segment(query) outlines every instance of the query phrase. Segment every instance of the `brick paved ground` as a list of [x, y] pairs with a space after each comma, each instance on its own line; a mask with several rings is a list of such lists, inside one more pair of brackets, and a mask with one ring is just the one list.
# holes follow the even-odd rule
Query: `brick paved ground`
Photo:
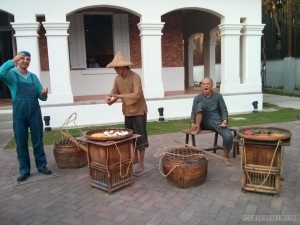
[[[195, 225], [210, 224], [208, 225], [228, 224], [232, 225], [237, 224], [300, 224], [300, 160], [299, 145], [300, 121], [273, 125], [289, 128], [293, 132], [291, 146], [285, 148], [284, 161], [282, 174], [286, 181], [281, 181], [281, 189], [280, 194], [276, 196], [249, 192], [241, 193], [241, 180], [240, 155], [233, 160], [237, 163], [230, 167], [224, 166], [217, 158], [209, 157], [208, 175], [205, 183], [199, 186], [187, 189], [180, 189], [169, 183], [166, 178], [162, 176], [157, 168], [139, 177], [134, 177], [134, 184], [110, 194], [89, 186], [89, 171], [87, 166], [77, 169], [59, 169], [54, 159], [52, 146], [46, 146], [46, 150], [49, 166], [58, 176], [22, 185], [15, 185], [11, 178], [18, 170], [15, 150], [0, 150], [0, 224], [6, 225], [17, 224], [73, 225], [90, 224], [112, 225], [119, 224], [125, 225], [136, 224], [160, 225], [177, 224]], [[184, 141], [184, 134], [176, 133], [177, 134], [150, 136], [150, 146], [146, 154], [146, 161], [151, 164], [158, 165], [159, 158], [154, 157], [155, 152], [163, 146], [170, 146], [175, 145], [173, 139]], [[249, 222], [242, 219], [243, 215], [296, 215], [297, 221], [276, 222], [270, 221], [255, 221]], [[197, 146], [208, 147], [214, 137], [210, 134], [197, 138]], [[36, 168], [32, 159], [32, 171]], [[218, 154], [223, 154], [220, 150]]]

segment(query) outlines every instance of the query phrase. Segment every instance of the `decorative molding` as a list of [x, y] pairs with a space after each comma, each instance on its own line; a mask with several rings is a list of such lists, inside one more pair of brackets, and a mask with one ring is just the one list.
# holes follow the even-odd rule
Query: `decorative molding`
[[265, 24], [245, 24], [242, 29], [242, 35], [244, 36], [248, 35], [246, 36], [262, 36], [263, 34], [262, 32], [265, 26]]
[[42, 22], [43, 25], [46, 31], [45, 37], [46, 36], [68, 36], [68, 30], [70, 23], [71, 22], [63, 22], [59, 23], [49, 22]]
[[15, 31], [15, 37], [37, 37], [39, 36], [37, 32], [38, 31], [40, 27], [40, 23], [36, 22], [30, 23], [21, 23], [11, 22], [11, 24], [13, 28]]
[[166, 23], [162, 22], [164, 23], [140, 23], [139, 22], [138, 27], [140, 31], [140, 36], [161, 36], [164, 34], [161, 32], [164, 25]]
[[220, 36], [237, 36], [241, 35], [241, 30], [243, 26], [242, 24], [221, 24], [220, 23], [219, 28], [221, 32]]

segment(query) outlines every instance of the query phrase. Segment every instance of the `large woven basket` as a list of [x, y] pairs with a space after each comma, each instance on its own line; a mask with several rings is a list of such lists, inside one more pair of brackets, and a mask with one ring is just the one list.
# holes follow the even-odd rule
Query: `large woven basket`
[[162, 158], [162, 168], [164, 173], [167, 174], [167, 179], [178, 187], [183, 188], [187, 188], [192, 186], [196, 186], [201, 184], [205, 181], [207, 174], [208, 161], [206, 157], [198, 151], [190, 148], [175, 148], [168, 151]]
[[57, 141], [55, 144], [53, 150], [54, 155], [56, 163], [59, 168], [79, 168], [85, 166], [88, 162], [87, 157], [87, 153], [83, 150], [67, 139], [63, 139], [65, 140]]
[[254, 126], [250, 126], [248, 127], [243, 127], [237, 130], [237, 134], [242, 138], [259, 141], [274, 141], [285, 140], [291, 138], [292, 133], [287, 129], [282, 128], [278, 127], [272, 127]]
[[[131, 137], [133, 135], [133, 131], [131, 129], [121, 128], [105, 128], [107, 129], [102, 129], [94, 130], [86, 132], [86, 133], [85, 137], [90, 140], [99, 141], [114, 141], [123, 140], [123, 139]], [[94, 137], [93, 134], [99, 133], [103, 133], [106, 131], [110, 132], [109, 131], [117, 132], [127, 131], [128, 133], [127, 135], [123, 135], [109, 136], [98, 137]]]

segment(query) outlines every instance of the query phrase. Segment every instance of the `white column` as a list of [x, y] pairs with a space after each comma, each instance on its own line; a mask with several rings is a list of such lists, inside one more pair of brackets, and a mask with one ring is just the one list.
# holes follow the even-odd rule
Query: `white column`
[[240, 84], [240, 41], [241, 31], [242, 25], [238, 24], [220, 24], [219, 26], [221, 33], [221, 82], [220, 93], [238, 93], [240, 92], [239, 88]]
[[215, 55], [216, 47], [216, 30], [214, 29], [209, 35], [209, 70], [208, 70], [210, 77], [214, 82], [214, 87], [216, 87], [217, 79], [216, 80], [215, 67], [216, 63], [215, 61], [216, 53]]
[[215, 86], [215, 82], [216, 84], [215, 78], [214, 80], [213, 77], [211, 77], [210, 68], [211, 70], [210, 65], [210, 47], [209, 38], [207, 33], [204, 34], [203, 51], [204, 63], [203, 65], [204, 77], [208, 77], [212, 78], [213, 79], [214, 82], [214, 88]]
[[195, 46], [193, 39], [194, 38], [190, 38], [188, 42], [188, 73], [189, 87], [194, 87], [194, 76], [193, 72], [194, 62], [193, 64], [194, 60], [194, 44]]
[[165, 23], [139, 23], [138, 27], [140, 31], [141, 41], [142, 68], [143, 72], [144, 90], [144, 94], [146, 99], [153, 98], [159, 98], [164, 97], [164, 91], [162, 79], [162, 57], [161, 38], [162, 34], [161, 31]]
[[40, 80], [40, 57], [39, 52], [38, 37], [39, 37], [37, 32], [38, 32], [40, 25], [40, 23], [36, 22], [28, 23], [24, 23], [12, 22], [11, 24], [14, 30], [15, 30], [15, 34], [17, 46], [17, 52], [19, 52], [23, 50], [30, 52], [31, 56], [31, 60], [30, 67], [27, 69], [31, 72], [37, 75]]
[[48, 104], [73, 103], [73, 96], [71, 87], [70, 74], [69, 52], [68, 45], [68, 35], [67, 31], [69, 26], [69, 22], [53, 23], [43, 22], [43, 25], [46, 31], [47, 43], [48, 48], [49, 66], [50, 77], [51, 89], [51, 93], [48, 98]]
[[261, 67], [261, 41], [262, 31], [265, 25], [259, 24], [255, 25], [251, 25], [245, 24], [242, 30], [242, 45], [241, 52], [242, 60], [241, 67], [242, 74], [241, 78], [243, 84], [253, 91], [261, 91], [261, 77], [260, 73]]

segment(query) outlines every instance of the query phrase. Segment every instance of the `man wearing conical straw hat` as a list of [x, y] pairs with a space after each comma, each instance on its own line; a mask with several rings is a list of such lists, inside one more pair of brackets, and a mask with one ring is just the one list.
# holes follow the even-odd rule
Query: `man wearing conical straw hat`
[[137, 140], [136, 147], [136, 152], [138, 152], [138, 164], [134, 171], [134, 174], [140, 174], [144, 169], [144, 161], [145, 149], [149, 146], [146, 127], [147, 121], [147, 107], [142, 88], [141, 80], [139, 75], [133, 72], [130, 68], [133, 64], [125, 59], [121, 52], [117, 52], [115, 55], [113, 60], [106, 66], [110, 68], [114, 68], [118, 75], [115, 79], [113, 87], [110, 94], [106, 96], [105, 100], [108, 105], [111, 105], [119, 99], [121, 99], [122, 103], [122, 111], [125, 117], [125, 128], [131, 129], [135, 133], [141, 135]]

